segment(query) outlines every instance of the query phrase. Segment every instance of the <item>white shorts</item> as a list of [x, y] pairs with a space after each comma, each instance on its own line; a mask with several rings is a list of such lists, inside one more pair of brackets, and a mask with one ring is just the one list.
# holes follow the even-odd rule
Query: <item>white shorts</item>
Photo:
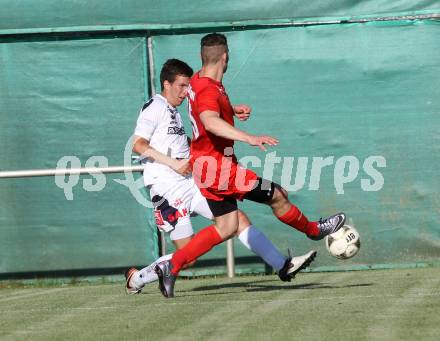
[[212, 220], [213, 216], [205, 198], [202, 195], [192, 178], [186, 178], [179, 181], [174, 181], [171, 183], [162, 182], [153, 184], [150, 188], [150, 193], [154, 208], [154, 212], [156, 223], [159, 229], [169, 233], [171, 240], [175, 240], [185, 238], [194, 234], [190, 217], [195, 214], [200, 215], [208, 219]]

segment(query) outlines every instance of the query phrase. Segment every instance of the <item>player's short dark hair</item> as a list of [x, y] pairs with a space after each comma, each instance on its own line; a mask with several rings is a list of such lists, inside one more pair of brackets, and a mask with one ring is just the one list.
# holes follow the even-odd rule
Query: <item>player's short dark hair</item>
[[204, 36], [201, 40], [201, 51], [202, 61], [203, 65], [214, 63], [217, 63], [223, 53], [228, 51], [228, 47], [227, 40], [226, 36], [220, 33], [211, 33]]
[[164, 82], [167, 81], [171, 83], [175, 81], [176, 77], [180, 75], [182, 76], [191, 77], [193, 74], [193, 69], [189, 65], [182, 61], [177, 59], [168, 59], [163, 65], [160, 73], [160, 77], [161, 89], [164, 90]]
[[220, 33], [212, 33], [205, 35], [201, 40], [201, 47], [208, 46], [218, 46], [222, 45], [227, 46], [227, 40], [226, 36]]

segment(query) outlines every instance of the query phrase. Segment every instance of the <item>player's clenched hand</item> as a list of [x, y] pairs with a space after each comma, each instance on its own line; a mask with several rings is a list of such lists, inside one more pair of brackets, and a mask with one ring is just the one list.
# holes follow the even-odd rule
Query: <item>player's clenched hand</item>
[[187, 176], [191, 174], [191, 166], [188, 159], [176, 159], [173, 161], [172, 168], [172, 169], [178, 173], [183, 176]]
[[235, 115], [240, 121], [244, 121], [248, 119], [252, 110], [250, 106], [243, 104], [238, 104], [240, 105], [236, 105], [233, 107]]
[[265, 151], [267, 150], [265, 146], [266, 145], [268, 145], [273, 146], [278, 144], [278, 140], [277, 139], [270, 136], [262, 135], [264, 136], [255, 136], [251, 135], [250, 137], [249, 135], [248, 143], [253, 146], [258, 146], [261, 150]]

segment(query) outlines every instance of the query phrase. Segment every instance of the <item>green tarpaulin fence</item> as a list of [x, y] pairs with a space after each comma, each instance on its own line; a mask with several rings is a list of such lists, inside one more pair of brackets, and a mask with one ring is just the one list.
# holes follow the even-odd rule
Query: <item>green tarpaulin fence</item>
[[[174, 1], [163, 3], [133, 0], [102, 4], [97, 2], [0, 1], [4, 9], [0, 14], [0, 170], [54, 168], [62, 156], [76, 156], [83, 167], [94, 156], [106, 156], [109, 166], [122, 164], [124, 149], [133, 130], [139, 109], [150, 91], [147, 55], [147, 37], [152, 36], [156, 81], [162, 63], [173, 56], [187, 61], [196, 71], [199, 67], [199, 40], [204, 33], [222, 28], [228, 36], [231, 53], [230, 67], [223, 80], [233, 102], [248, 103], [254, 108], [251, 121], [238, 126], [256, 133], [274, 135], [281, 140], [279, 147], [269, 150], [281, 160], [273, 166], [273, 179], [290, 189], [291, 199], [312, 218], [345, 209], [362, 235], [362, 249], [358, 256], [344, 263], [328, 256], [323, 244], [310, 241], [277, 221], [266, 208], [248, 202], [241, 205], [255, 223], [282, 249], [292, 247], [297, 254], [313, 247], [320, 252], [315, 269], [339, 269], [438, 263], [440, 252], [438, 176], [439, 156], [440, 101], [439, 22], [431, 19], [404, 20], [403, 15], [426, 15], [434, 19], [440, 12], [437, 1], [339, 1], [330, 5], [326, 2], [279, 1], [271, 5], [258, 1], [235, 3], [197, 1], [183, 5]], [[81, 176], [72, 191], [73, 200], [68, 200], [53, 178], [0, 180], [0, 274], [75, 271], [91, 274], [115, 271], [132, 264], [148, 264], [158, 255], [157, 238], [151, 210], [145, 208], [134, 199], [129, 189], [114, 180], [126, 178], [124, 174], [107, 175], [104, 190], [88, 192], [85, 183], [97, 184], [100, 180], [90, 176]], [[392, 21], [278, 27], [281, 23], [338, 21], [349, 18], [379, 18], [394, 17]], [[238, 271], [265, 271], [242, 246], [236, 243]], [[255, 156], [263, 162], [268, 155], [242, 144], [237, 144], [237, 156]], [[211, 264], [225, 257], [224, 245], [201, 258]], [[267, 177], [272, 172], [256, 164], [255, 171]], [[205, 273], [224, 272], [224, 266], [208, 268]], [[194, 224], [199, 228], [209, 223], [197, 217]], [[102, 32], [111, 29], [128, 32]]]

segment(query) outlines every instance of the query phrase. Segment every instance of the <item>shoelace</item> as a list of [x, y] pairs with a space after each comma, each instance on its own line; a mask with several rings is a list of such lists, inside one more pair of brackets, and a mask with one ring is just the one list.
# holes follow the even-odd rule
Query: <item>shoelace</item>
[[319, 225], [325, 228], [328, 228], [333, 226], [334, 225], [333, 221], [332, 221], [328, 218], [323, 220], [321, 217], [319, 220]]

